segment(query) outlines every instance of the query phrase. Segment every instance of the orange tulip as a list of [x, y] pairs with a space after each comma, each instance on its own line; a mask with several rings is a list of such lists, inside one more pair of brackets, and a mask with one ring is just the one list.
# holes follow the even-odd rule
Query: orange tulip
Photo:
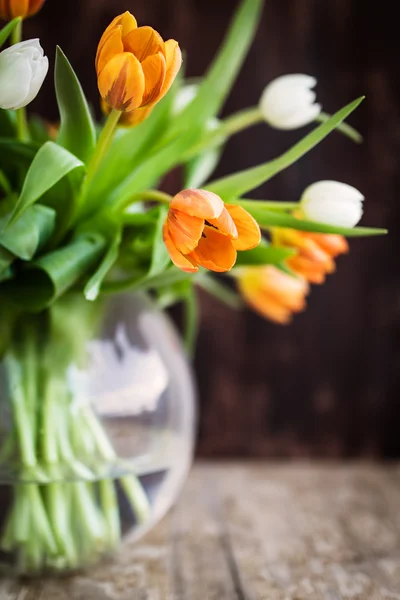
[[237, 256], [237, 251], [248, 250], [255, 247], [260, 243], [261, 237], [260, 229], [255, 219], [240, 206], [225, 204], [220, 197], [213, 193], [203, 190], [188, 189], [181, 192], [172, 199], [163, 232], [164, 241], [172, 261], [180, 269], [187, 272], [197, 272], [200, 266], [215, 272], [224, 272], [229, 270], [234, 266]]
[[11, 20], [17, 17], [27, 18], [37, 13], [41, 8], [45, 1], [46, 0], [0, 0], [0, 18], [4, 20]]
[[343, 236], [334, 234], [319, 234], [306, 232], [290, 229], [275, 229], [273, 233], [273, 241], [275, 245], [296, 249], [298, 254], [288, 259], [287, 264], [294, 272], [300, 274], [309, 282], [315, 284], [320, 284], [324, 283], [327, 274], [333, 273], [336, 268], [334, 258], [349, 251], [349, 247], [346, 240]]
[[[100, 95], [110, 108], [125, 112], [129, 112], [152, 107], [163, 98], [170, 88], [181, 66], [182, 56], [178, 43], [172, 39], [165, 42], [157, 32], [150, 27], [138, 27], [136, 20], [128, 11], [114, 19], [102, 36], [97, 50], [96, 65]], [[139, 117], [143, 121], [143, 112]]]
[[305, 298], [309, 291], [309, 286], [305, 279], [292, 277], [271, 265], [258, 267], [245, 267], [237, 269], [238, 287], [248, 305], [262, 316], [279, 324], [288, 324], [292, 319], [293, 313], [302, 312], [306, 307]]

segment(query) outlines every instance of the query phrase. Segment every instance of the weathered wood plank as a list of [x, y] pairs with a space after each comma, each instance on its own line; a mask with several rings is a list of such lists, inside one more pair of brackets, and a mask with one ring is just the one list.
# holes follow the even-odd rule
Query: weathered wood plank
[[274, 465], [261, 463], [205, 464], [195, 466], [177, 507], [139, 543], [127, 541], [118, 556], [84, 574], [58, 581], [48, 580], [26, 583], [3, 582], [0, 586], [0, 600], [400, 600], [400, 471], [396, 468], [364, 464], [345, 466], [292, 464]]

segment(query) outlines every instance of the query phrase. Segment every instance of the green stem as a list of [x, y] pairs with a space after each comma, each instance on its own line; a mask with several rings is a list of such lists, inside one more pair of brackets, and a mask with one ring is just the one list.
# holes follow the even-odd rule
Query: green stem
[[204, 274], [196, 279], [196, 285], [197, 285], [211, 295], [215, 297], [226, 305], [233, 309], [237, 310], [243, 307], [243, 302], [238, 294], [226, 285], [223, 285], [216, 277]]
[[130, 503], [134, 510], [136, 518], [140, 524], [144, 524], [149, 518], [151, 513], [151, 509], [148, 498], [139, 479], [131, 474], [120, 478], [121, 484]]
[[193, 286], [189, 290], [184, 301], [184, 342], [185, 348], [190, 358], [193, 358], [194, 354], [198, 330], [199, 324], [199, 312], [196, 292]]
[[146, 291], [151, 289], [154, 290], [187, 280], [195, 278], [195, 275], [183, 272], [175, 267], [173, 267], [158, 275], [151, 276], [145, 275], [139, 279], [137, 276], [117, 281], [109, 282], [104, 283], [102, 287], [102, 294], [112, 294], [128, 290], [133, 291]]
[[[356, 143], [360, 144], [363, 142], [363, 138], [361, 134], [354, 128], [347, 123], [343, 121], [336, 129]], [[321, 112], [319, 116], [314, 120], [319, 123], [324, 123], [328, 121], [332, 116], [326, 113]]]
[[257, 107], [253, 107], [251, 108], [245, 109], [234, 114], [222, 121], [221, 128], [222, 132], [226, 135], [233, 135], [250, 127], [263, 122], [264, 120], [261, 110]]
[[159, 190], [152, 189], [134, 195], [128, 199], [120, 203], [116, 203], [112, 208], [113, 212], [119, 212], [124, 210], [130, 206], [136, 203], [143, 202], [157, 202], [163, 204], [169, 205], [172, 199], [172, 196]]
[[[17, 133], [19, 141], [30, 141], [30, 135], [28, 123], [27, 118], [26, 108], [24, 107], [16, 110], [17, 125]], [[22, 40], [22, 20], [18, 22], [11, 35], [11, 41], [12, 45], [19, 44]]]
[[99, 168], [112, 142], [115, 130], [118, 124], [122, 112], [113, 109], [109, 115], [102, 131], [98, 139], [96, 147], [87, 168], [87, 174], [82, 193], [84, 197], [96, 175]]
[[11, 44], [14, 45], [21, 42], [22, 38], [22, 20], [20, 20], [15, 27], [11, 35]]
[[226, 139], [257, 124], [264, 122], [264, 119], [260, 110], [257, 106], [239, 112], [222, 121], [219, 127], [209, 132], [200, 139], [200, 141], [187, 151], [184, 156], [184, 162], [185, 162], [198, 155], [205, 150], [219, 146], [224, 143]]
[[300, 208], [300, 202], [292, 202], [274, 201], [254, 200], [241, 198], [237, 199], [230, 200], [231, 204], [239, 205], [248, 210], [259, 210], [261, 209], [279, 211], [292, 211]]
[[14, 410], [15, 421], [18, 432], [18, 439], [20, 447], [21, 458], [25, 467], [30, 468], [36, 467], [37, 463], [35, 448], [35, 442], [31, 424], [25, 401], [25, 396], [22, 384], [22, 377], [19, 362], [15, 357], [10, 354], [5, 358], [10, 384], [10, 392]]
[[108, 533], [109, 545], [112, 547], [116, 546], [121, 537], [121, 525], [118, 501], [114, 481], [107, 479], [103, 479], [99, 481], [100, 495], [100, 500], [103, 512], [105, 516], [105, 523]]

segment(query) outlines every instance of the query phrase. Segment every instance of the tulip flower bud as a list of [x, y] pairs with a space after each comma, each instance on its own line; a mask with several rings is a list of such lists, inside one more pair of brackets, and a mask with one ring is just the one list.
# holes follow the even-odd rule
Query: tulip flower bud
[[0, 53], [0, 108], [15, 110], [26, 106], [36, 97], [47, 74], [49, 66], [48, 58], [44, 56], [44, 52], [38, 39], [33, 39], [16, 44], [8, 48]]
[[115, 19], [106, 30], [99, 43], [96, 59], [99, 93], [109, 108], [128, 113], [138, 109], [149, 108], [157, 104], [169, 90], [181, 66], [182, 56], [178, 43], [172, 39], [165, 42], [157, 32], [150, 27], [138, 27], [135, 18], [128, 11]]
[[286, 130], [299, 128], [315, 120], [321, 112], [321, 104], [315, 103], [316, 95], [312, 89], [316, 84], [316, 79], [312, 77], [302, 74], [292, 74], [279, 77], [273, 81], [265, 88], [260, 101], [260, 109], [264, 118], [269, 125], [278, 129]]
[[11, 20], [17, 17], [21, 17], [24, 19], [33, 15], [37, 13], [41, 8], [45, 1], [46, 0], [0, 0], [0, 19], [7, 20]]
[[335, 226], [350, 227], [354, 227], [361, 219], [363, 212], [363, 208], [362, 204], [364, 197], [357, 189], [347, 184], [335, 181], [319, 181], [309, 186], [304, 192], [302, 196], [301, 203], [302, 210], [305, 218], [310, 220]]

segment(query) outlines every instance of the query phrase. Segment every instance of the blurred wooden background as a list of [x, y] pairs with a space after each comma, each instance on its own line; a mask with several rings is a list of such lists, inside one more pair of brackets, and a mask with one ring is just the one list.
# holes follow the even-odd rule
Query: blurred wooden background
[[[313, 152], [257, 192], [259, 198], [296, 200], [307, 184], [320, 179], [337, 179], [356, 186], [367, 196], [364, 224], [391, 228], [389, 237], [351, 242], [351, 255], [339, 260], [338, 271], [323, 287], [313, 289], [308, 311], [296, 318], [291, 328], [281, 328], [265, 322], [250, 313], [235, 314], [208, 297], [202, 297], [203, 319], [196, 360], [201, 400], [199, 453], [209, 456], [323, 456], [334, 457], [375, 456], [400, 456], [399, 351], [400, 288], [399, 283], [399, 209], [400, 93], [398, 59], [398, 24], [388, 5], [370, 0], [295, 0], [267, 0], [256, 41], [225, 110], [226, 114], [256, 103], [266, 83], [282, 73], [303, 72], [318, 77], [318, 96], [326, 111], [333, 112], [362, 93], [368, 97], [351, 121], [366, 137], [362, 148], [335, 133]], [[27, 25], [27, 36], [39, 36], [50, 57], [59, 42], [75, 67], [92, 102], [97, 104], [96, 80], [93, 65], [96, 45], [104, 28], [116, 14], [130, 9], [142, 24], [151, 24], [166, 38], [175, 37], [187, 52], [187, 74], [193, 76], [201, 75], [215, 53], [236, 3], [232, 0], [71, 0], [67, 3], [48, 0], [43, 11]], [[219, 169], [219, 175], [262, 162], [283, 152], [306, 131], [278, 132], [260, 126], [231, 140]], [[52, 83], [49, 77], [46, 93], [41, 95], [33, 108], [52, 119], [57, 120]]]

